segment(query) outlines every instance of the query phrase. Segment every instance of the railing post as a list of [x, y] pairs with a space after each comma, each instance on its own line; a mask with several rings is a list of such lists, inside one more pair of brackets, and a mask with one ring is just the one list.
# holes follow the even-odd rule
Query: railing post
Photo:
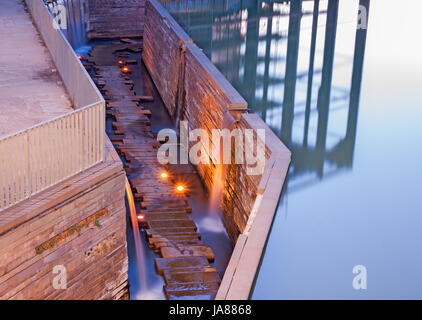
[[5, 205], [5, 184], [3, 176], [4, 170], [4, 161], [5, 163], [4, 154], [4, 142], [2, 141], [0, 141], [0, 211]]
[[106, 122], [105, 111], [105, 103], [104, 101], [100, 104], [101, 114], [101, 125], [100, 132], [101, 158], [102, 161], [105, 161], [105, 142], [104, 135], [106, 134], [105, 131]]

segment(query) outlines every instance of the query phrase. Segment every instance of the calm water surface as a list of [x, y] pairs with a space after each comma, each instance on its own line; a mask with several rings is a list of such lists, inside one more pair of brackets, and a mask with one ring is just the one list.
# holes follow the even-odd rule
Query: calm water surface
[[[344, 298], [353, 299], [394, 298], [422, 298], [422, 89], [421, 18], [422, 4], [416, 1], [373, 0], [370, 4], [366, 38], [364, 29], [357, 31], [358, 0], [320, 1], [316, 12], [315, 1], [304, 1], [301, 8], [298, 1], [275, 2], [228, 0], [205, 1], [171, 1], [164, 4], [214, 63], [247, 100], [252, 111], [260, 115], [292, 152], [292, 163], [252, 295], [253, 299], [304, 299]], [[352, 285], [354, 265], [364, 265], [367, 269], [367, 290], [356, 291]]]

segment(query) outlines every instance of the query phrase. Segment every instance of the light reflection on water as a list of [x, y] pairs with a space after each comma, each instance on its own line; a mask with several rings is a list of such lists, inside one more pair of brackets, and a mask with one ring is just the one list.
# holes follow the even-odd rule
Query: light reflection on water
[[[248, 102], [250, 108], [262, 118], [292, 151], [292, 164], [252, 296], [257, 299], [326, 298], [422, 298], [422, 262], [420, 257], [422, 226], [420, 194], [422, 139], [422, 71], [421, 44], [414, 32], [422, 29], [419, 15], [422, 5], [414, 1], [372, 1], [369, 16], [368, 34], [366, 41], [363, 30], [356, 32], [358, 1], [349, 0], [335, 1], [319, 1], [318, 27], [312, 29], [314, 1], [303, 1], [302, 16], [298, 15], [298, 1], [273, 3], [233, 0], [195, 1], [177, 0], [163, 4]], [[368, 290], [354, 291], [352, 268], [360, 263], [368, 268]], [[315, 50], [313, 55], [312, 31], [316, 29]]]

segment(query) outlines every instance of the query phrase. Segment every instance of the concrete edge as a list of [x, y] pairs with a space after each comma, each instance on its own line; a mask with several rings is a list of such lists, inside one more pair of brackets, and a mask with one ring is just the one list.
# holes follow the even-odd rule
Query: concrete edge
[[225, 272], [221, 283], [219, 289], [215, 298], [215, 300], [225, 300], [231, 285], [233, 279], [243, 251], [246, 241], [248, 237], [244, 234], [241, 234], [238, 239], [232, 254]]
[[161, 19], [166, 21], [166, 23], [169, 27], [183, 43], [193, 43], [193, 40], [175, 20], [165, 8], [156, 0], [147, 0], [145, 6], [145, 15], [147, 15], [147, 10], [149, 10], [148, 5], [151, 5], [154, 10], [161, 16]]
[[258, 188], [258, 194], [254, 204], [255, 213], [250, 216], [247, 227], [237, 240], [233, 254], [226, 269], [224, 276], [216, 297], [217, 300], [245, 300], [249, 298], [265, 246], [276, 211], [281, 193], [287, 174], [291, 159], [291, 153], [281, 141], [263, 121], [258, 115], [252, 114], [241, 114], [246, 122], [255, 130], [259, 128], [265, 129], [266, 135], [266, 145], [271, 151], [271, 155], [267, 163]]

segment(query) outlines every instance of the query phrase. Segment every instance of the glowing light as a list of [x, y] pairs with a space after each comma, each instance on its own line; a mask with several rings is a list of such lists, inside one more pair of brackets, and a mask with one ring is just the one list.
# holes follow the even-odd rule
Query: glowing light
[[128, 73], [130, 71], [129, 68], [130, 67], [124, 66], [122, 69], [122, 70], [124, 73]]
[[160, 177], [164, 179], [168, 178], [168, 174], [166, 172], [162, 172], [160, 176], [162, 176]]
[[121, 61], [120, 59], [118, 62], [119, 65], [122, 65], [123, 63], [122, 59]]
[[142, 214], [138, 214], [140, 215], [137, 215], [137, 219], [140, 220], [142, 220], [146, 217]]
[[182, 185], [178, 185], [176, 188], [176, 190], [180, 192], [184, 191], [184, 187]]
[[79, 60], [82, 60], [83, 57], [80, 55], [77, 56]]

